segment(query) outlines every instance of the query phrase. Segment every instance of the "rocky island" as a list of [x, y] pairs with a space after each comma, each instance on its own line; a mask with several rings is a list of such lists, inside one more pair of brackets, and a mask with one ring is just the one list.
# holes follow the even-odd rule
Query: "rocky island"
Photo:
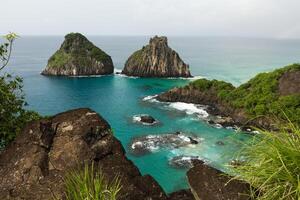
[[[207, 112], [212, 115], [219, 116], [223, 116], [222, 120], [225, 125], [237, 125], [241, 127], [246, 127], [253, 126], [259, 128], [277, 130], [277, 125], [287, 121], [287, 119], [293, 123], [300, 125], [299, 115], [300, 117], [300, 111], [299, 107], [300, 103], [300, 64], [295, 64], [293, 65], [278, 69], [272, 72], [264, 73], [259, 74], [246, 83], [236, 87], [229, 83], [223, 81], [202, 79], [197, 80], [192, 82], [185, 87], [175, 88], [161, 94], [157, 98], [158, 100], [168, 102], [182, 102], [200, 104], [208, 106]], [[275, 115], [277, 119], [273, 119]]]
[[79, 33], [70, 33], [65, 36], [65, 39], [61, 46], [59, 50], [52, 55], [48, 61], [47, 68], [41, 73], [44, 75], [69, 76], [92, 75], [103, 75], [112, 74], [114, 70], [113, 63], [111, 57], [99, 48], [97, 47], [84, 36]]
[[126, 62], [122, 73], [129, 76], [148, 77], [191, 77], [191, 74], [189, 70], [189, 66], [182, 61], [177, 52], [171, 49], [168, 45], [167, 37], [160, 37], [156, 36], [151, 38], [149, 44], [145, 46], [141, 49], [135, 52], [130, 56]]

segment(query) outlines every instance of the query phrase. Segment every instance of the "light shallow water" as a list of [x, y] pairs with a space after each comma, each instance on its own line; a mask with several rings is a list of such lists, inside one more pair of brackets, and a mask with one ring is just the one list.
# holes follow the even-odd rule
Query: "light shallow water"
[[[151, 174], [164, 188], [168, 192], [187, 187], [185, 175], [186, 170], [171, 168], [168, 164], [168, 160], [177, 155], [196, 155], [208, 161], [212, 165], [220, 169], [225, 169], [224, 165], [238, 152], [241, 146], [241, 141], [247, 141], [249, 136], [242, 134], [236, 134], [231, 130], [214, 128], [200, 120], [207, 115], [201, 107], [189, 104], [174, 103], [170, 104], [156, 102], [146, 97], [160, 93], [173, 87], [187, 84], [190, 80], [180, 79], [159, 79], [131, 78], [120, 76], [84, 77], [78, 78], [44, 77], [39, 74], [45, 66], [48, 58], [59, 46], [64, 37], [24, 37], [17, 40], [15, 45], [12, 59], [8, 70], [24, 78], [26, 99], [29, 104], [28, 108], [35, 110], [44, 115], [50, 115], [70, 109], [81, 107], [90, 107], [102, 115], [111, 125], [117, 138], [121, 141], [128, 153], [128, 157], [137, 165], [143, 174]], [[200, 38], [173, 37], [169, 38], [170, 46], [177, 50], [185, 61], [191, 65], [192, 74], [229, 81], [236, 85], [246, 81], [258, 72], [270, 70], [290, 63], [299, 62], [300, 42], [293, 40], [279, 40], [224, 38]], [[130, 154], [129, 147], [131, 140], [137, 136], [161, 134], [180, 131], [202, 138], [202, 142], [198, 145], [191, 146], [174, 149], [164, 149], [142, 156], [137, 156]], [[147, 37], [94, 37], [88, 37], [96, 44], [112, 56], [116, 68], [121, 69], [127, 57], [134, 51], [149, 41]], [[143, 126], [133, 122], [132, 117], [138, 114], [150, 114], [161, 122], [155, 126]], [[217, 145], [218, 140], [224, 142], [224, 146]]]

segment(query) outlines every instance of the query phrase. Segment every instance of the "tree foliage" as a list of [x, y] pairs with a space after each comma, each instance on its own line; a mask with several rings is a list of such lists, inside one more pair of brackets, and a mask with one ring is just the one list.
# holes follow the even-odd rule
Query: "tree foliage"
[[[31, 121], [40, 117], [36, 112], [26, 110], [24, 107], [26, 106], [25, 97], [23, 91], [23, 81], [21, 77], [14, 77], [9, 74], [4, 73], [0, 75], [0, 149], [7, 144], [13, 140], [27, 122]], [[7, 66], [11, 54], [12, 46], [14, 40], [17, 36], [13, 33], [12, 33], [5, 36], [6, 42], [0, 46], [0, 59], [2, 63], [0, 67], [0, 74], [3, 68]]]

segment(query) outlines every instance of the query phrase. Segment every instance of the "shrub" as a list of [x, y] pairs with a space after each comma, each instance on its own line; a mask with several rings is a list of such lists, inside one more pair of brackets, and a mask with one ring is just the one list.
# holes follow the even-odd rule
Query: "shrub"
[[116, 176], [111, 182], [107, 181], [102, 172], [94, 170], [94, 163], [90, 166], [86, 164], [83, 170], [78, 170], [72, 171], [66, 175], [65, 183], [66, 189], [66, 196], [67, 200], [117, 200], [118, 194], [121, 189], [120, 179]]
[[[24, 110], [26, 104], [23, 92], [22, 78], [18, 77], [13, 77], [8, 74], [4, 74], [0, 76], [0, 150], [6, 145], [13, 140], [27, 122], [41, 118], [36, 112]], [[17, 35], [12, 33], [5, 36], [7, 42], [0, 46], [0, 60], [3, 61], [0, 67], [0, 73], [3, 68], [7, 66], [11, 54], [12, 48], [12, 44]]]
[[[296, 200], [300, 199], [300, 129], [292, 125], [287, 129], [283, 129], [279, 132], [274, 133], [266, 131], [261, 131], [261, 135], [257, 135], [254, 139], [252, 143], [246, 145], [238, 159], [242, 159], [246, 162], [232, 170], [239, 175], [235, 178], [243, 180], [251, 184], [255, 188], [252, 192], [253, 199], [264, 200], [273, 200], [277, 199], [292, 200]], [[292, 133], [287, 131], [285, 130], [292, 130]]]

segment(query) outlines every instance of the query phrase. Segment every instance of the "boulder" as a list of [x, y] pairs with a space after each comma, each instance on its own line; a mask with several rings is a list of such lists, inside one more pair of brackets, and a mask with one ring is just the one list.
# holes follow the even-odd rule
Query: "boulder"
[[189, 70], [189, 66], [182, 61], [177, 52], [171, 49], [168, 45], [167, 37], [160, 37], [156, 36], [151, 38], [149, 44], [141, 49], [135, 52], [130, 56], [126, 62], [122, 73], [129, 76], [148, 77], [192, 77]]
[[124, 149], [119, 141], [112, 134], [110, 125], [99, 115], [90, 109], [76, 109], [45, 119], [33, 122], [27, 125], [24, 129], [17, 137], [0, 155], [0, 199], [29, 199], [31, 200], [64, 199], [64, 176], [71, 169], [83, 167], [85, 163], [94, 163], [96, 169], [101, 169], [105, 177], [109, 180], [113, 179], [118, 174], [121, 178], [122, 188], [120, 192], [119, 200], [162, 199], [169, 199], [157, 182], [149, 175], [142, 176], [137, 167], [131, 161], [126, 158]]
[[141, 114], [139, 115], [135, 115], [133, 116], [133, 120], [134, 122], [139, 123], [146, 125], [152, 125], [158, 123], [158, 121], [156, 119], [149, 115], [145, 114]]
[[246, 183], [236, 180], [230, 180], [232, 178], [215, 169], [206, 165], [202, 162], [198, 161], [193, 168], [190, 169], [187, 173], [188, 181], [192, 192], [196, 200], [246, 200], [250, 199], [249, 196], [249, 192], [250, 186]]
[[44, 75], [69, 76], [92, 75], [101, 75], [112, 74], [114, 70], [113, 63], [111, 57], [99, 48], [97, 47], [84, 36], [79, 33], [70, 33], [65, 36], [65, 39], [61, 46], [59, 50], [52, 55], [48, 61], [47, 68], [41, 73]]

